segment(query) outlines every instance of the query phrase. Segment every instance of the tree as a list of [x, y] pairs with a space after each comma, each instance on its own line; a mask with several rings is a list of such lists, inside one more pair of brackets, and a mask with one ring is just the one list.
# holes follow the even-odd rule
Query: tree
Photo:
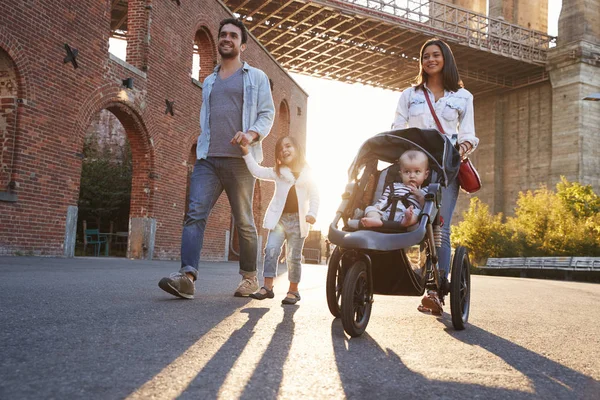
[[562, 176], [560, 181], [556, 186], [556, 193], [542, 185], [538, 190], [519, 193], [514, 217], [508, 217], [506, 223], [502, 223], [502, 213], [494, 216], [489, 212], [489, 207], [476, 198], [473, 198], [462, 222], [452, 228], [452, 242], [454, 246], [461, 244], [469, 248], [475, 264], [484, 262], [487, 257], [544, 256], [600, 256], [600, 197], [593, 192], [592, 186], [569, 182]]
[[86, 138], [84, 142], [84, 158], [82, 164], [82, 169], [80, 193], [78, 204], [79, 208], [79, 220], [92, 219], [99, 228], [104, 221], [117, 219], [125, 208], [128, 214], [130, 200], [132, 168], [130, 149], [127, 142], [122, 146], [109, 146], [98, 140], [98, 136], [93, 130]]
[[458, 224], [452, 227], [451, 243], [455, 247], [461, 245], [468, 247], [474, 264], [478, 264], [485, 261], [488, 257], [504, 257], [515, 256], [520, 253], [520, 247], [512, 244], [511, 239], [512, 233], [506, 225], [502, 223], [502, 214], [492, 215], [487, 204], [483, 203], [477, 198], [472, 198], [467, 212], [463, 214], [464, 220]]

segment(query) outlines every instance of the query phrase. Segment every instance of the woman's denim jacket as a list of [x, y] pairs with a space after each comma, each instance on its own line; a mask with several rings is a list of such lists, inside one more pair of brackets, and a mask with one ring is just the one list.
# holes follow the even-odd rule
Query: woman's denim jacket
[[[243, 97], [242, 128], [243, 132], [254, 131], [259, 134], [258, 140], [254, 141], [248, 148], [257, 162], [263, 161], [262, 141], [269, 133], [274, 121], [275, 110], [268, 77], [262, 70], [249, 66], [245, 61], [242, 66], [243, 72]], [[197, 144], [197, 159], [203, 159], [207, 157], [210, 143], [210, 108], [209, 104], [211, 91], [221, 65], [218, 65], [210, 75], [203, 82], [202, 104], [200, 112], [200, 134]]]
[[[444, 96], [437, 101], [433, 102], [434, 96], [425, 85], [426, 92], [432, 100], [432, 105], [447, 136], [455, 144], [457, 134], [458, 143], [468, 142], [473, 146], [470, 152], [477, 147], [479, 140], [475, 135], [473, 103], [473, 95], [465, 89], [461, 88], [455, 92], [445, 90]], [[423, 129], [435, 129], [439, 130], [427, 104], [424, 91], [410, 87], [402, 92], [398, 104], [392, 129], [401, 129], [412, 127]]]

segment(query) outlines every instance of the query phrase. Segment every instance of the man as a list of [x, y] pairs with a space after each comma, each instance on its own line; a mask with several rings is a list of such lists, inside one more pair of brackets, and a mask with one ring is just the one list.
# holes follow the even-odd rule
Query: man
[[207, 218], [223, 190], [227, 194], [237, 229], [240, 246], [240, 272], [242, 280], [235, 292], [235, 297], [247, 296], [259, 289], [256, 275], [257, 237], [252, 208], [255, 179], [248, 170], [240, 150], [239, 143], [247, 144], [258, 163], [263, 159], [261, 142], [268, 134], [273, 124], [275, 110], [268, 78], [264, 72], [241, 61], [240, 55], [246, 48], [247, 36], [246, 27], [237, 19], [229, 18], [221, 21], [218, 33], [218, 51], [221, 57], [221, 62], [203, 84], [203, 100], [200, 113], [201, 134], [198, 140], [196, 161], [190, 182], [189, 208], [184, 224], [181, 248], [181, 269], [169, 277], [161, 279], [159, 287], [172, 295], [189, 299], [194, 298], [195, 288], [194, 282], [198, 279], [198, 265], [203, 242]]

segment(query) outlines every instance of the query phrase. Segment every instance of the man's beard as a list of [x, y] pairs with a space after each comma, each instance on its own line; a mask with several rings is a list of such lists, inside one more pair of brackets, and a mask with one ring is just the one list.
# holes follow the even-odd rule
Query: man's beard
[[228, 53], [223, 53], [221, 47], [218, 47], [218, 52], [222, 59], [231, 59], [235, 58], [239, 55], [239, 51], [234, 48]]

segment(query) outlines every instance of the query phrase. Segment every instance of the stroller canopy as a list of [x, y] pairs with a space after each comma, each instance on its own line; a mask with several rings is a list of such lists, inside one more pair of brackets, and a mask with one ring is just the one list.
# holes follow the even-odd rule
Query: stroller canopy
[[441, 134], [436, 129], [427, 129], [410, 128], [380, 133], [366, 140], [361, 147], [349, 170], [349, 180], [356, 178], [361, 168], [368, 162], [376, 159], [391, 163], [395, 162], [405, 151], [412, 149], [420, 150], [429, 156], [430, 164], [430, 169], [434, 170], [440, 175], [438, 180], [444, 187], [457, 176], [460, 164], [460, 155], [446, 136]]

